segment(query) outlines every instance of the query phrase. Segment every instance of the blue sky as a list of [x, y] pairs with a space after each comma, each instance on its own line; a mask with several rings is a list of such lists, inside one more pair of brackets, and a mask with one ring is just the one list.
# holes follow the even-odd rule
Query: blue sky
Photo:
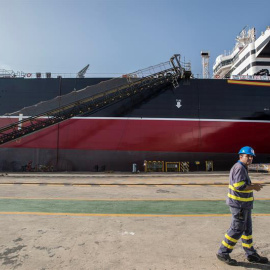
[[210, 51], [210, 62], [211, 70], [216, 57], [225, 50], [230, 51], [235, 44], [235, 38], [244, 26], [255, 27], [257, 31], [257, 38], [270, 24], [270, 0], [142, 0], [0, 0], [0, 67], [16, 71], [33, 72], [75, 73], [89, 63], [91, 76], [97, 76], [93, 73], [113, 73], [117, 76], [166, 61], [175, 53], [181, 53], [182, 60], [191, 61], [193, 74], [202, 74], [200, 50]]

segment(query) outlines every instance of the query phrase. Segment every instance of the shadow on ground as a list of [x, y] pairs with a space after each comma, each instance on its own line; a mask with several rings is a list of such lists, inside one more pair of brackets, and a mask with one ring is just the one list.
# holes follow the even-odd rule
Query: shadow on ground
[[270, 263], [266, 264], [258, 264], [254, 263], [242, 262], [238, 262], [238, 266], [243, 267], [245, 267], [247, 269], [254, 269], [269, 270], [270, 268]]

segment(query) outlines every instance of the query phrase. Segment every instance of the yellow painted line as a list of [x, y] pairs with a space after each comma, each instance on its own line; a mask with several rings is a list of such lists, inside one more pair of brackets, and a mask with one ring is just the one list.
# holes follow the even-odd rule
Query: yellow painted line
[[[174, 183], [169, 183], [165, 184], [151, 184], [153, 185], [166, 187], [181, 186], [185, 185], [186, 184]], [[151, 185], [150, 183], [149, 185]]]
[[131, 184], [128, 184], [125, 186], [130, 187], [142, 187], [145, 185], [139, 184], [133, 184], [135, 185]]
[[45, 184], [43, 185], [46, 186], [50, 186], [57, 187], [55, 186], [60, 187], [58, 186], [62, 187], [65, 185], [63, 184], [47, 184], [49, 185]]
[[[4, 186], [17, 185], [17, 184], [25, 186], [45, 186], [50, 187], [48, 186], [59, 187], [75, 186], [82, 187], [119, 187], [123, 186], [130, 187], [142, 187], [146, 186], [161, 187], [172, 187], [176, 186], [189, 187], [200, 187], [204, 186], [219, 187], [225, 187], [229, 185], [227, 184], [223, 184], [203, 183], [198, 184], [196, 183], [193, 184], [189, 183], [181, 183], [161, 184], [157, 184], [153, 183], [153, 184], [149, 183], [141, 184], [120, 184], [122, 183], [116, 184], [108, 184], [88, 183], [84, 184], [68, 183], [0, 183], [0, 186]], [[259, 182], [255, 182], [261, 184], [265, 186], [269, 186], [270, 184], [269, 183]]]
[[[185, 214], [187, 215], [181, 214], [170, 215], [162, 214], [107, 214], [77, 213], [62, 213], [32, 212], [0, 212], [0, 215], [36, 215], [43, 216], [47, 215], [52, 216], [84, 216], [109, 217], [212, 217], [231, 216], [231, 214]], [[253, 214], [253, 216], [270, 216], [270, 214]]]
[[[86, 186], [91, 186], [91, 184], [70, 184], [73, 186], [85, 187]], [[97, 183], [96, 185], [98, 185]]]
[[[182, 186], [199, 187], [206, 185], [209, 186], [228, 186], [228, 184], [222, 184], [204, 183], [199, 183], [201, 184], [193, 183], [195, 184], [187, 183], [180, 183], [162, 184], [153, 183], [135, 184], [124, 184], [118, 183], [120, 184], [87, 184], [83, 185], [83, 183], [81, 186], [91, 185], [96, 186], [94, 185], [104, 186], [108, 186], [112, 187], [113, 186], [118, 187], [123, 185], [128, 187], [150, 186], [165, 187]], [[71, 184], [74, 185], [80, 185], [78, 184]]]
[[[31, 185], [32, 186], [39, 186], [41, 184], [34, 183], [32, 184]], [[26, 186], [30, 184], [20, 184], [24, 186]]]
[[225, 201], [225, 199], [177, 199], [171, 198], [157, 199], [153, 199], [145, 198], [147, 199], [139, 198], [94, 198], [64, 198], [66, 197], [61, 198], [57, 197], [53, 198], [31, 197], [0, 197], [0, 199], [12, 199], [31, 200], [65, 200], [84, 201]]
[[[155, 198], [109, 198], [85, 198], [81, 197], [75, 198], [65, 197], [61, 198], [57, 197], [48, 198], [38, 197], [0, 197], [0, 199], [5, 199], [32, 200], [60, 200], [89, 201], [224, 201], [225, 203], [226, 198], [218, 199], [212, 199], [214, 198], [208, 199], [202, 199], [204, 198], [198, 199], [188, 198], [184, 199], [168, 198], [158, 199], [160, 198], [155, 199]], [[270, 198], [256, 198], [255, 201], [258, 200], [270, 200]]]
[[0, 212], [0, 215], [49, 215], [58, 216], [56, 215], [65, 216], [89, 216], [108, 217], [157, 217], [187, 217], [185, 216], [192, 217], [201, 217], [220, 216], [231, 216], [231, 214], [200, 214], [202, 215], [197, 214], [183, 215], [178, 215], [154, 214], [110, 214], [82, 213], [61, 213], [33, 212]]
[[243, 81], [231, 80], [227, 80], [228, 83], [233, 84], [249, 85], [265, 86], [269, 86], [270, 88], [270, 83], [264, 82], [255, 82]]

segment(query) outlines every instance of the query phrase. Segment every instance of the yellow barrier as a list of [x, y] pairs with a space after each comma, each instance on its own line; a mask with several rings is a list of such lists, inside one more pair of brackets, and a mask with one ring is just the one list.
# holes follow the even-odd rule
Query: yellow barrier
[[256, 164], [257, 163], [248, 165], [248, 170], [253, 171], [257, 171], [257, 172], [261, 171], [270, 172], [270, 164], [268, 163], [264, 163]]
[[180, 171], [183, 172], [189, 172], [189, 162], [181, 162], [180, 165]]
[[165, 171], [168, 172], [180, 172], [180, 162], [166, 162], [165, 165]]
[[145, 172], [164, 172], [164, 161], [144, 161]]
[[[174, 162], [154, 161], [146, 161], [145, 159], [144, 164], [144, 171], [147, 172], [189, 172], [190, 170], [190, 164], [188, 161], [182, 162]], [[205, 161], [206, 171], [213, 171], [213, 161]], [[196, 167], [197, 165], [197, 170], [198, 170], [201, 163], [200, 161], [195, 161]], [[267, 170], [269, 167], [269, 172], [270, 170], [270, 164], [266, 164], [269, 165], [269, 166], [264, 166], [264, 170]]]

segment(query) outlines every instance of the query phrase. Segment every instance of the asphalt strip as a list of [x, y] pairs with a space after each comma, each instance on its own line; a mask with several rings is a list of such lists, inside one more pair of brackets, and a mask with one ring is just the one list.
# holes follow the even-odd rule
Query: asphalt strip
[[[231, 214], [224, 200], [90, 200], [80, 200], [30, 199], [0, 198], [0, 214], [9, 213], [34, 213], [70, 215], [76, 214], [81, 215], [134, 215], [165, 216], [184, 216], [225, 215]], [[270, 200], [263, 200], [257, 200], [254, 205], [253, 214], [270, 215]]]

